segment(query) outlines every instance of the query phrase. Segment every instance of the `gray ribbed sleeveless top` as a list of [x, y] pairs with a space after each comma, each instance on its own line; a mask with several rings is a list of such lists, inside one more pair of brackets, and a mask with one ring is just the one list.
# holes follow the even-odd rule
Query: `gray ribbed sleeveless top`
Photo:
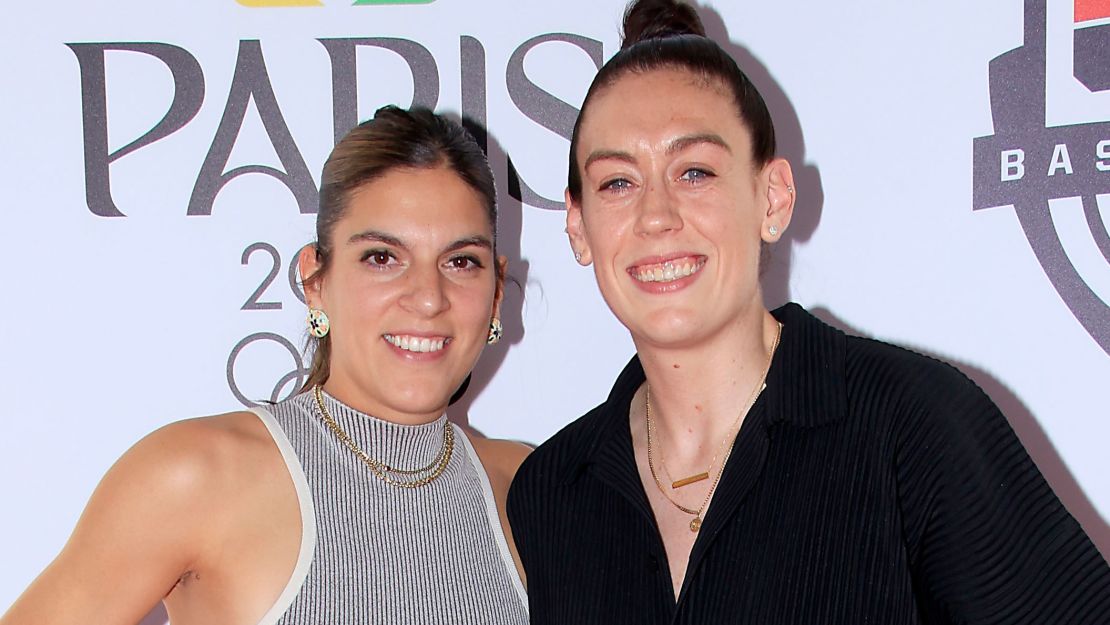
[[442, 417], [433, 423], [414, 426], [400, 425], [359, 413], [325, 394], [323, 399], [330, 414], [366, 454], [394, 467], [411, 468], [429, 465], [443, 449], [443, 427], [456, 427], [454, 453], [443, 473], [427, 486], [408, 490], [384, 483], [338, 439], [320, 418], [312, 393], [303, 393], [267, 408], [254, 409], [272, 435], [285, 460], [297, 492], [302, 514], [302, 543], [296, 567], [284, 591], [259, 625], [378, 623], [512, 625], [528, 623], [527, 600], [502, 531], [488, 477], [464, 432]]

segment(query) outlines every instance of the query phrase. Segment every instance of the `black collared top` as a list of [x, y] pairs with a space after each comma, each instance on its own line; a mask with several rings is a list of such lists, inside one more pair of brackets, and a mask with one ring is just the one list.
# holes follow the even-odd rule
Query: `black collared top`
[[663, 544], [635, 465], [629, 422], [629, 404], [645, 375], [634, 357], [615, 383], [608, 400], [542, 444], [521, 467], [509, 492], [508, 513], [527, 575], [532, 624], [702, 624], [893, 625], [928, 623], [1110, 625], [1110, 568], [1047, 485], [1003, 417], [981, 390], [951, 366], [880, 342], [847, 336], [819, 321], [795, 304], [773, 312], [785, 325], [763, 394], [747, 415], [693, 548], [680, 596], [675, 600]]

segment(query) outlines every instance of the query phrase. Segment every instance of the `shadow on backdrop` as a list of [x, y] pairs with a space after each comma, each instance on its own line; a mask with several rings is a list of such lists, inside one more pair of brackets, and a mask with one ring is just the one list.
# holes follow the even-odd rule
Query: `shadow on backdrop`
[[508, 155], [500, 142], [475, 120], [466, 119], [464, 123], [481, 143], [486, 142], [488, 159], [497, 176], [497, 253], [508, 259], [500, 316], [504, 330], [501, 340], [496, 344], [486, 346], [470, 376], [468, 386], [463, 394], [448, 410], [449, 419], [474, 435], [484, 436], [470, 425], [469, 413], [474, 402], [481, 394], [501, 367], [510, 349], [524, 339], [523, 312], [524, 285], [528, 284], [529, 264], [522, 256], [521, 243], [524, 204], [509, 194], [506, 175], [502, 172], [507, 170]]
[[[808, 241], [816, 229], [823, 209], [824, 198], [819, 169], [807, 162], [804, 135], [795, 109], [784, 91], [764, 65], [748, 49], [730, 41], [725, 23], [715, 9], [700, 7], [699, 12], [709, 35], [728, 52], [760, 91], [774, 119], [779, 155], [789, 160], [794, 170], [797, 201], [792, 222], [765, 265], [761, 279], [765, 302], [770, 309], [790, 300], [789, 280], [794, 243]], [[1000, 409], [1057, 496], [1081, 525], [1102, 555], [1110, 560], [1110, 527], [1081, 488], [1034, 415], [1015, 393], [989, 373], [973, 366], [914, 347], [915, 350], [955, 365], [984, 390]], [[854, 335], [867, 336], [843, 322], [827, 309], [815, 308], [812, 313], [831, 325]]]
[[730, 40], [725, 23], [719, 13], [709, 7], [698, 7], [698, 12], [706, 28], [707, 35], [718, 43], [731, 56], [760, 92], [771, 114], [774, 123], [777, 146], [777, 154], [790, 162], [794, 176], [797, 201], [791, 223], [779, 241], [774, 245], [762, 268], [761, 282], [765, 303], [770, 310], [790, 301], [789, 278], [794, 244], [808, 241], [816, 229], [821, 217], [824, 201], [820, 172], [814, 164], [807, 162], [804, 134], [795, 108], [783, 89], [763, 63], [746, 48]]
[[[911, 350], [954, 365], [972, 380], [991, 398], [1001, 411], [1054, 492], [1074, 518], [1078, 521], [1104, 558], [1110, 559], [1110, 526], [1090, 501], [1054, 447], [1036, 418], [1016, 394], [986, 371], [946, 356], [941, 356], [914, 345]], [[825, 322], [851, 335], [867, 337], [868, 335], [848, 325], [827, 309], [819, 307], [809, 311]]]
[[[796, 110], [782, 88], [762, 63], [744, 47], [731, 41], [722, 17], [713, 8], [697, 7], [709, 36], [720, 44], [733, 58], [759, 90], [771, 112], [774, 121], [779, 154], [792, 164], [798, 201], [791, 224], [773, 250], [764, 266], [761, 278], [765, 300], [770, 308], [790, 300], [789, 281], [793, 243], [808, 241], [820, 220], [824, 198], [820, 175], [816, 166], [806, 162], [805, 141]], [[487, 144], [487, 156], [498, 175], [498, 253], [508, 258], [508, 269], [501, 315], [505, 330], [502, 341], [486, 348], [472, 373], [467, 390], [448, 411], [451, 420], [476, 435], [482, 435], [470, 425], [469, 413], [474, 401], [484, 390], [502, 365], [509, 350], [524, 339], [523, 314], [524, 285], [528, 282], [529, 267], [522, 254], [521, 243], [523, 203], [508, 192], [507, 178], [503, 177], [501, 166], [507, 162], [507, 154], [502, 145], [479, 121], [468, 119], [464, 123]]]

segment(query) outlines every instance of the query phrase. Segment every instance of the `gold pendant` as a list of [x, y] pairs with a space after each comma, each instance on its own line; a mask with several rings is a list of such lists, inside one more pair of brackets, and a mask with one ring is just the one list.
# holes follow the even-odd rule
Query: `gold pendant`
[[677, 489], [709, 478], [708, 472], [703, 472], [698, 474], [697, 474], [672, 482], [671, 487], [673, 489]]
[[699, 532], [702, 522], [700, 516], [696, 516], [689, 524], [690, 530], [695, 533]]

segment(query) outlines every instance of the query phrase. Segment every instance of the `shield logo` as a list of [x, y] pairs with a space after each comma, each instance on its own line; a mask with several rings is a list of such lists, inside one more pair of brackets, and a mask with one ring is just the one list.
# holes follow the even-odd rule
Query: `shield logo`
[[[1025, 0], [1024, 45], [992, 59], [989, 68], [990, 103], [995, 134], [973, 140], [974, 175], [973, 210], [1012, 207], [1033, 252], [1061, 299], [1100, 347], [1110, 356], [1110, 304], [1092, 289], [1069, 258], [1052, 218], [1049, 201], [1062, 198], [1081, 198], [1084, 218], [1103, 260], [1110, 266], [1110, 235], [1097, 203], [1099, 194], [1110, 194], [1110, 110], [1102, 121], [1050, 127], [1046, 123], [1046, 0]], [[1074, 78], [1092, 92], [1110, 90], [1110, 0], [1076, 0], [1074, 15]]]

